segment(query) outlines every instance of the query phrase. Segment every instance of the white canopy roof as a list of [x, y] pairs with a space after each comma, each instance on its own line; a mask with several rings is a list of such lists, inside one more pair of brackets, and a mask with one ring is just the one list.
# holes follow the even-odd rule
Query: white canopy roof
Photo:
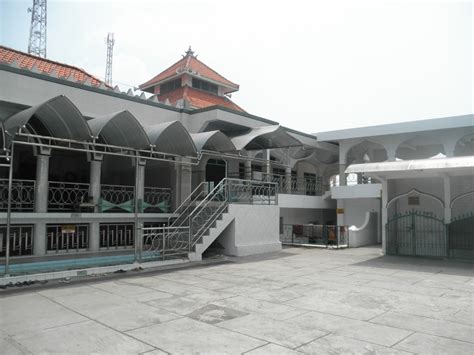
[[95, 137], [101, 136], [107, 144], [134, 148], [135, 149], [146, 149], [150, 147], [150, 142], [142, 126], [134, 116], [128, 111], [123, 111], [92, 119], [87, 122], [91, 129], [91, 130]]
[[440, 173], [445, 173], [455, 175], [474, 174], [474, 156], [461, 156], [463, 157], [442, 158], [438, 158], [411, 160], [391, 161], [373, 163], [357, 164], [350, 165], [345, 171], [347, 174], [354, 173], [364, 173], [370, 175], [381, 175], [393, 177], [405, 177], [406, 175], [415, 176], [431, 176]]
[[225, 152], [232, 151], [236, 150], [236, 149], [230, 138], [223, 133], [217, 130], [213, 131], [198, 133], [190, 134], [195, 144], [197, 150], [200, 151], [204, 149], [220, 152]]
[[270, 149], [297, 146], [301, 146], [302, 144], [298, 139], [292, 136], [282, 127], [278, 125], [274, 125], [270, 126], [265, 126], [252, 129], [249, 133], [239, 136], [233, 138], [232, 141], [238, 151], [243, 149], [250, 150]]

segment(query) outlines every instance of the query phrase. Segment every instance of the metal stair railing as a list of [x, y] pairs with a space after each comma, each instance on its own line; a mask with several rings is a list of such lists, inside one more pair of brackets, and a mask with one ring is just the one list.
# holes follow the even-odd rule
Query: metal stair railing
[[[177, 218], [173, 217], [168, 217], [168, 226], [173, 227], [183, 226], [184, 223], [188, 221], [188, 217], [194, 206], [198, 204], [197, 203], [201, 198], [201, 200], [205, 198], [207, 194], [207, 190], [208, 182], [201, 182], [182, 203], [178, 207], [175, 211], [174, 214], [179, 216]], [[173, 222], [170, 221], [174, 218]]]
[[202, 188], [207, 182], [201, 183], [176, 210], [178, 216], [172, 223], [165, 227], [159, 227], [143, 228], [143, 239], [141, 248], [146, 256], [160, 255], [165, 259], [165, 254], [169, 256], [193, 251], [195, 246], [223, 214], [229, 203], [252, 204], [268, 205], [277, 204], [278, 190], [278, 184], [271, 182], [266, 182], [225, 178], [208, 193], [206, 194], [207, 189]]
[[222, 214], [228, 204], [228, 179], [226, 178], [221, 180], [199, 205], [189, 214], [188, 221], [191, 247], [192, 249], [200, 239], [211, 227]]

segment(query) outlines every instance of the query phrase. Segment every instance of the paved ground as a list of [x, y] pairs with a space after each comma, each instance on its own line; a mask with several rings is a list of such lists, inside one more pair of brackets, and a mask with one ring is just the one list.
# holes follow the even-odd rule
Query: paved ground
[[122, 354], [203, 353], [237, 353], [260, 354], [295, 353], [336, 354], [402, 354], [415, 353], [438, 354], [474, 354], [473, 308], [474, 276], [473, 265], [435, 260], [389, 257], [380, 257], [378, 248], [366, 248], [343, 250], [327, 250], [294, 248], [270, 255], [233, 260], [224, 264], [182, 269], [164, 273], [131, 276], [127, 274], [118, 279], [83, 283], [6, 295], [0, 299], [0, 352], [4, 354], [41, 353], [99, 353]]

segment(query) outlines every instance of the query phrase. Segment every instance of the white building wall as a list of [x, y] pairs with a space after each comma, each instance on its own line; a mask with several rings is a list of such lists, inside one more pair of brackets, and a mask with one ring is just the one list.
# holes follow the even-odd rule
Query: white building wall
[[380, 199], [372, 198], [363, 198], [359, 199], [348, 199], [344, 200], [344, 225], [360, 227], [364, 224], [367, 212], [372, 212], [378, 215], [380, 212]]
[[281, 250], [281, 243], [279, 240], [279, 206], [273, 206], [245, 205], [230, 204], [228, 208], [228, 212], [234, 219], [218, 238], [217, 242], [224, 247], [224, 253], [228, 255], [239, 256], [244, 256], [272, 252]]

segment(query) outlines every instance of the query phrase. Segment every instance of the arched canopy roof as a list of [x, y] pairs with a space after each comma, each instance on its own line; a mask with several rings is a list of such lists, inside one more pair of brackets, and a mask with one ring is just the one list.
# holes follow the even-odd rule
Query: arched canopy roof
[[146, 133], [139, 121], [128, 111], [125, 110], [116, 113], [91, 119], [92, 120], [87, 121], [94, 137], [102, 137], [107, 144], [133, 148], [136, 149], [145, 149], [150, 147], [150, 142]]
[[239, 136], [233, 138], [232, 141], [238, 151], [243, 149], [250, 150], [269, 149], [296, 146], [301, 146], [302, 144], [299, 140], [287, 133], [285, 129], [278, 125], [271, 126], [265, 126], [252, 129], [249, 133]]
[[200, 151], [204, 149], [221, 152], [235, 151], [236, 149], [230, 138], [223, 133], [217, 130], [213, 131], [190, 134], [193, 140], [197, 150]]
[[62, 138], [83, 141], [90, 140], [93, 135], [85, 119], [75, 105], [64, 95], [60, 95], [38, 105], [33, 106], [17, 113], [7, 118], [3, 123], [6, 134], [5, 136], [6, 140], [5, 145], [9, 146], [14, 136], [20, 129], [28, 124], [33, 117], [37, 118], [50, 136], [58, 138]]
[[191, 136], [181, 122], [177, 121], [172, 121], [156, 125], [145, 127], [145, 131], [152, 145], [155, 145], [155, 150], [161, 152], [185, 156], [197, 156], [197, 151], [195, 145]]

